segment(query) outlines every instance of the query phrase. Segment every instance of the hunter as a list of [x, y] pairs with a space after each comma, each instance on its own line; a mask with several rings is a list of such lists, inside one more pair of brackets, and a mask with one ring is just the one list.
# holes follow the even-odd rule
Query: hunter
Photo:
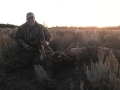
[[41, 24], [37, 23], [37, 21], [36, 21], [34, 13], [30, 12], [28, 12], [26, 16], [26, 22], [22, 25], [20, 26], [16, 32], [15, 36], [15, 40], [17, 43], [18, 48], [19, 46], [19, 55], [21, 56], [19, 56], [21, 60], [20, 59], [20, 63], [24, 66], [38, 64], [43, 64], [43, 61], [42, 63], [44, 56], [45, 58], [45, 47], [50, 44], [49, 43], [52, 39], [52, 35], [50, 31], [49, 31]]

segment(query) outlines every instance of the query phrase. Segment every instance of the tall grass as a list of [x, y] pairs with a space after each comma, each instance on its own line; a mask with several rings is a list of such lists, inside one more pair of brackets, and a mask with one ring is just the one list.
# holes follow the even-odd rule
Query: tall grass
[[94, 46], [104, 46], [110, 48], [115, 48], [119, 50], [120, 50], [120, 41], [119, 43], [120, 39], [120, 35], [119, 37], [120, 31], [118, 30], [104, 30], [100, 29], [90, 30], [83, 30], [85, 29], [81, 30], [77, 29], [76, 30], [77, 33], [74, 32], [73, 28], [69, 29], [70, 30], [66, 29], [61, 29], [57, 28], [59, 29], [54, 30], [56, 29], [50, 29], [50, 30], [53, 34], [53, 39], [51, 43], [50, 42], [50, 46], [53, 48], [54, 52], [56, 50], [60, 50], [65, 49], [65, 48], [70, 46], [79, 47]]

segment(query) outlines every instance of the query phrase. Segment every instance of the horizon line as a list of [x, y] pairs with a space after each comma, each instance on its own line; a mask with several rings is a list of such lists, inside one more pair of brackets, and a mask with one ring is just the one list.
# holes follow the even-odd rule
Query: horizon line
[[[120, 25], [109, 25], [103, 26], [91, 25], [80, 25], [82, 26], [78, 25], [80, 26], [74, 25], [57, 25], [51, 26], [45, 25], [50, 28], [51, 27], [94, 27], [98, 28], [109, 27], [119, 27]], [[18, 26], [21, 26], [22, 24], [21, 25], [17, 25], [9, 23], [0, 23], [1, 24], [6, 24]], [[39, 23], [43, 25], [45, 24]]]

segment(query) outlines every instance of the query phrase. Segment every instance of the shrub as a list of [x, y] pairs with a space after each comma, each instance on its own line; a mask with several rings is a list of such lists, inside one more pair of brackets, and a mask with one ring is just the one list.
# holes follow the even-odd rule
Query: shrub
[[120, 81], [118, 77], [117, 78], [118, 70], [118, 65], [119, 67], [118, 63], [118, 59], [115, 58], [115, 56], [111, 51], [110, 54], [108, 57], [107, 56], [104, 63], [104, 59], [105, 51], [104, 53], [103, 49], [101, 49], [98, 54], [99, 61], [97, 63], [93, 63], [91, 60], [91, 68], [87, 68], [86, 73], [88, 79], [92, 85], [92, 86], [94, 89], [95, 90], [107, 90], [105, 89], [110, 90], [120, 90]]

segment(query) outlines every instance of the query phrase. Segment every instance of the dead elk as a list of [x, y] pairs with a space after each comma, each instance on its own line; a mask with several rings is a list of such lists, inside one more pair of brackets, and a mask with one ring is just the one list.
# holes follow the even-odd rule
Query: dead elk
[[[84, 63], [85, 64], [88, 66], [90, 66], [91, 60], [95, 63], [98, 62], [99, 58], [98, 57], [98, 53], [101, 48], [99, 47], [88, 47], [76, 48], [70, 47], [68, 48], [62, 52], [61, 51], [57, 51], [53, 52], [52, 50], [52, 57], [51, 55], [52, 62], [52, 66], [53, 74], [57, 74], [57, 73], [60, 69], [67, 68], [71, 68], [75, 67], [75, 63], [79, 64], [77, 65], [78, 67], [79, 68], [83, 67]], [[110, 48], [108, 48], [104, 47], [103, 49], [105, 53], [104, 59], [107, 57], [105, 56], [109, 56], [110, 52], [111, 50], [117, 59], [118, 57], [118, 61], [120, 64], [120, 51], [116, 49]]]
[[57, 74], [59, 70], [64, 68], [64, 69], [68, 68], [72, 68], [75, 67], [74, 61], [75, 62], [76, 62], [76, 58], [77, 48], [74, 48], [75, 50], [74, 49], [73, 51], [73, 47], [70, 47], [68, 48], [62, 52], [60, 51], [54, 51], [56, 52], [50, 51], [52, 52], [51, 56], [52, 62], [52, 70], [54, 75], [56, 75]]

